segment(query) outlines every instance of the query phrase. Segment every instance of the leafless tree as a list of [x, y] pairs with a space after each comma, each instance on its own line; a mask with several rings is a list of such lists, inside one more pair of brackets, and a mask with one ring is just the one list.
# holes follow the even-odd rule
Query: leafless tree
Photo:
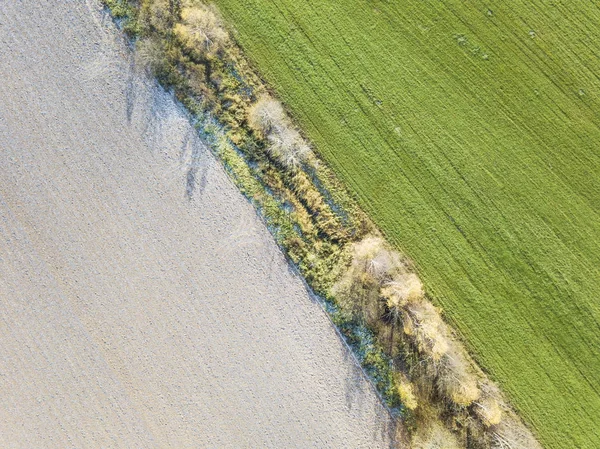
[[264, 135], [268, 135], [274, 128], [281, 128], [285, 127], [286, 115], [280, 103], [268, 96], [262, 96], [250, 109], [248, 119], [251, 127]]

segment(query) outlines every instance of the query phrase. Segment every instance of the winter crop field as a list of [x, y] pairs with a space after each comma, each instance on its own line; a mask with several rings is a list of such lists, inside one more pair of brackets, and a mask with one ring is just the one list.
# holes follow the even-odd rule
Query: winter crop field
[[600, 98], [600, 7], [593, 2], [541, 1], [483, 1], [279, 0], [216, 0], [246, 52], [315, 144], [316, 150], [333, 167], [391, 241], [413, 258], [430, 294], [460, 332], [482, 367], [498, 380], [546, 448], [600, 448]]

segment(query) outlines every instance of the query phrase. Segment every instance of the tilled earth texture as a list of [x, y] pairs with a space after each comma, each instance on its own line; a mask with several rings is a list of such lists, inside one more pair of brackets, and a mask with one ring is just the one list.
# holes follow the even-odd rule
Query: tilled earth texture
[[155, 86], [135, 65], [122, 36], [96, 1], [0, 0], [0, 448], [191, 448], [309, 448], [385, 448], [391, 446], [392, 421], [325, 315], [286, 263], [270, 234], [203, 144], [172, 97]]

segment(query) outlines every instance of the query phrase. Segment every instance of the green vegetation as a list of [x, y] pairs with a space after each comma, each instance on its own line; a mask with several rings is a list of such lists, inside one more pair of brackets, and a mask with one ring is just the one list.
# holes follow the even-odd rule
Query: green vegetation
[[317, 151], [345, 183], [391, 242], [412, 258], [429, 294], [441, 305], [479, 362], [500, 384], [547, 448], [600, 448], [600, 258], [600, 59], [600, 8], [593, 2], [541, 1], [485, 1], [281, 0], [216, 0], [218, 5], [235, 30], [236, 38], [315, 145]]

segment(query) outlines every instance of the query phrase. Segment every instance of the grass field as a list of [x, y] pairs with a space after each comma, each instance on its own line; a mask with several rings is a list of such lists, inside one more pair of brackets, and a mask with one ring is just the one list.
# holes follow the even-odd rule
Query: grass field
[[216, 0], [244, 48], [327, 160], [390, 239], [413, 259], [430, 292], [462, 334], [481, 365], [498, 380], [546, 448], [600, 448], [600, 152], [600, 8], [592, 2], [540, 1], [482, 1], [278, 0]]

